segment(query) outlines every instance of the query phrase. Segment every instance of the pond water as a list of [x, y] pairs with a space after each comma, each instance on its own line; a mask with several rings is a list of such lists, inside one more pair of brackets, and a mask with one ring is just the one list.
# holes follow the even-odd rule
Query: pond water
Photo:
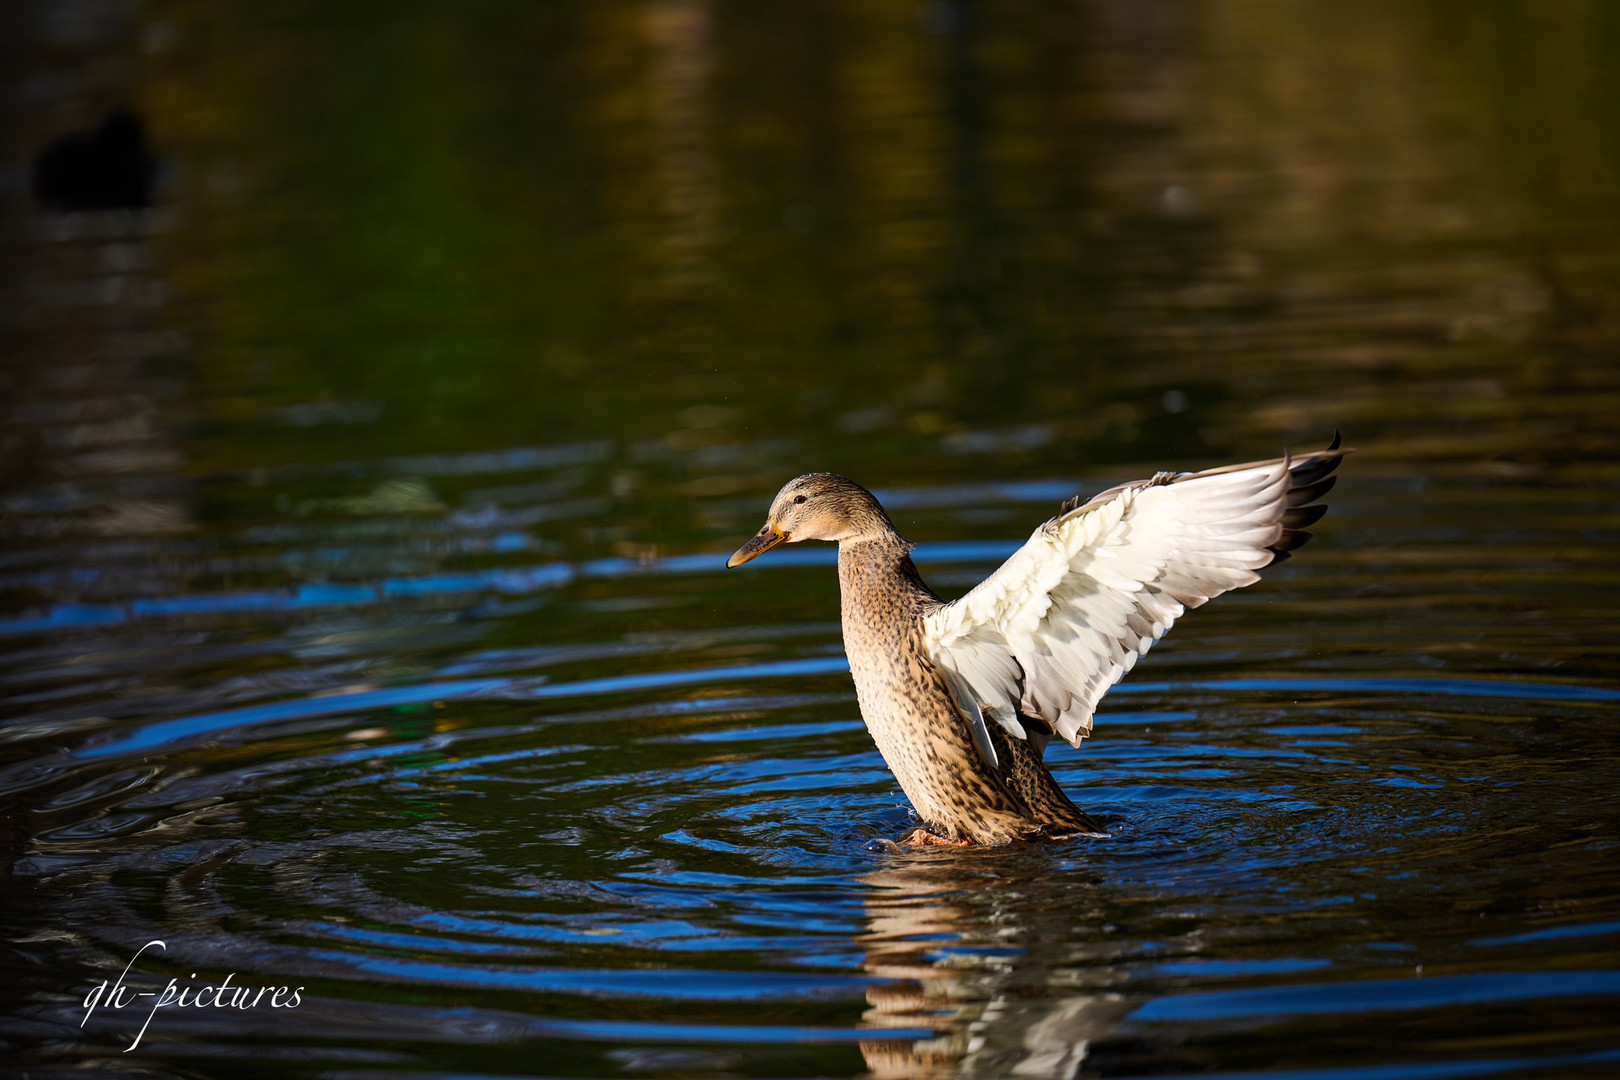
[[[690, 0], [390, 5], [365, 17], [317, 4], [66, 3], [44, 15], [12, 2], [4, 222], [8, 410], [0, 446], [0, 861], [4, 861], [0, 1055], [13, 1075], [409, 1077], [1577, 1077], [1620, 1073], [1620, 588], [1620, 10], [1604, 4], [1012, 4], [849, 2], [827, 9]], [[1253, 587], [1193, 613], [1103, 702], [1093, 739], [1047, 758], [1108, 838], [982, 850], [886, 850], [914, 822], [862, 725], [841, 649], [832, 548], [807, 544], [725, 571], [784, 480], [815, 468], [845, 472], [879, 492], [937, 590], [955, 595], [987, 574], [1066, 498], [1131, 478], [1321, 447], [1340, 428], [1354, 447], [1314, 543]], [[50, 213], [28, 199], [28, 155], [118, 106], [138, 111], [160, 163], [154, 207]], [[230, 988], [294, 988], [240, 1007], [157, 1001], [230, 979]]]

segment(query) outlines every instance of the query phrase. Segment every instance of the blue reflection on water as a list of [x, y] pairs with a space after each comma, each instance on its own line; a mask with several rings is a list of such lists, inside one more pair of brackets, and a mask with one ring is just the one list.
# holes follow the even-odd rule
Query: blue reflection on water
[[1475, 946], [1486, 947], [1523, 944], [1577, 938], [1603, 936], [1620, 932], [1620, 922], [1605, 922], [1590, 924], [1555, 927], [1514, 935], [1476, 940], [1468, 943]]
[[1133, 1020], [1145, 1022], [1175, 1022], [1342, 1013], [1354, 1011], [1411, 1010], [1535, 999], [1611, 994], [1620, 993], [1620, 970], [1559, 971], [1381, 980], [1325, 985], [1275, 987], [1177, 995], [1152, 1000], [1130, 1015]]
[[[575, 564], [561, 562], [454, 573], [388, 577], [376, 586], [347, 583], [310, 584], [287, 590], [253, 590], [138, 599], [122, 605], [56, 604], [39, 615], [0, 620], [0, 637], [122, 622], [135, 618], [158, 618], [202, 614], [266, 612], [374, 604], [385, 599], [490, 592], [515, 596], [561, 587], [579, 579], [614, 578], [636, 575], [687, 574], [724, 571], [725, 555], [701, 554], [652, 559], [606, 558]], [[1019, 546], [1012, 542], [925, 545], [913, 554], [918, 563], [991, 562], [1006, 558]], [[836, 563], [836, 548], [817, 545], [772, 552], [771, 560], [775, 567], [831, 566]]]
[[[726, 682], [827, 675], [847, 671], [847, 661], [842, 655], [749, 665], [644, 673], [552, 684], [544, 677], [466, 679], [330, 694], [205, 713], [154, 723], [74, 752], [77, 758], [96, 758], [147, 751], [197, 737], [262, 723], [344, 714], [430, 702], [468, 699], [535, 700], [629, 692]], [[1620, 701], [1620, 690], [1572, 685], [1445, 679], [1249, 679], [1166, 683], [1139, 682], [1116, 687], [1112, 693], [1163, 693], [1171, 690], [1213, 692], [1280, 691], [1298, 693], [1438, 694], [1480, 697], [1587, 702]]]
[[147, 751], [200, 735], [212, 735], [233, 728], [276, 721], [334, 715], [437, 701], [482, 698], [524, 700], [591, 695], [719, 682], [832, 673], [848, 669], [842, 656], [734, 667], [639, 674], [548, 685], [544, 677], [471, 679], [428, 683], [285, 701], [201, 714], [149, 724], [140, 729], [78, 751], [75, 757], [90, 758]]
[[867, 976], [800, 975], [780, 972], [686, 969], [634, 969], [500, 968], [486, 964], [471, 966], [313, 950], [310, 957], [398, 980], [499, 989], [519, 989], [531, 992], [562, 992], [612, 997], [650, 997], [661, 1000], [705, 1000], [710, 1001], [823, 999], [856, 998], [869, 986], [886, 984], [893, 980]]

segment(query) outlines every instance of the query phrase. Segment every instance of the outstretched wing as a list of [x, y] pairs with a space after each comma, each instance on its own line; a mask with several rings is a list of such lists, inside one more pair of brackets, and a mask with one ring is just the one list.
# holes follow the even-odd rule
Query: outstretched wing
[[1194, 473], [1168, 474], [1116, 487], [1077, 507], [1066, 503], [1061, 514], [1036, 530], [1027, 543], [970, 593], [924, 616], [925, 638], [932, 662], [945, 671], [947, 682], [965, 715], [976, 712], [1042, 747], [1054, 732], [1076, 746], [1090, 733], [1095, 705], [1186, 609], [1258, 580], [1257, 572], [1310, 539], [1307, 530], [1327, 509], [1315, 503], [1334, 485], [1333, 474], [1344, 454], [1337, 435], [1329, 449], [1294, 459], [1284, 458]]

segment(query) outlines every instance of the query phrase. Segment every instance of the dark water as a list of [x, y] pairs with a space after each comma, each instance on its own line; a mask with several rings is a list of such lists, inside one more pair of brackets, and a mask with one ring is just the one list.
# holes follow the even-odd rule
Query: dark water
[[[4, 426], [0, 451], [0, 785], [5, 908], [0, 1058], [14, 1075], [547, 1077], [1604, 1076], [1620, 1072], [1620, 672], [1616, 663], [1620, 570], [1620, 10], [1604, 3], [759, 5], [695, 0], [344, 7], [75, 2], [8, 6]], [[790, 475], [830, 467], [876, 487], [942, 592], [978, 581], [1065, 497], [1145, 474], [1321, 446], [1337, 426], [1356, 447], [1315, 543], [1261, 584], [1189, 616], [1108, 699], [1085, 749], [1052, 748], [1054, 771], [1110, 838], [986, 851], [885, 852], [912, 822], [861, 724], [841, 652], [831, 549], [804, 544], [728, 573], [721, 566]], [[28, 195], [29, 156], [115, 107], [143, 117], [159, 163], [154, 207], [47, 213]], [[295, 987], [245, 1008], [85, 1000], [128, 968], [126, 990]]]

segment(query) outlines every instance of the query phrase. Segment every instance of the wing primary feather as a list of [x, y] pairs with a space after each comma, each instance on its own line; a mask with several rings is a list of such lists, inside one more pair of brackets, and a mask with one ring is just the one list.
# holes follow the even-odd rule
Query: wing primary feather
[[1326, 514], [1328, 508], [1325, 503], [1315, 505], [1292, 508], [1284, 513], [1282, 521], [1285, 531], [1303, 529], [1308, 528], [1316, 523]]
[[1325, 496], [1336, 484], [1338, 478], [1334, 475], [1328, 475], [1319, 479], [1296, 482], [1289, 490], [1287, 504], [1290, 508], [1299, 507], [1315, 502]]

